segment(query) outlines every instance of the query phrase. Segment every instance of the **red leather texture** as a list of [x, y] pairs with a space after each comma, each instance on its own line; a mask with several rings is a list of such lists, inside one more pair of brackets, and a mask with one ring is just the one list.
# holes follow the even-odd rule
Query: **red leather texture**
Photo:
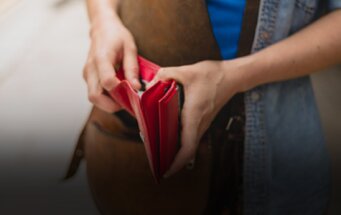
[[[137, 119], [141, 135], [152, 172], [157, 182], [159, 182], [161, 177], [169, 168], [175, 156], [178, 149], [179, 115], [179, 92], [175, 81], [159, 81], [145, 91], [139, 97], [139, 93], [135, 90], [131, 86], [124, 76], [124, 71], [122, 68], [117, 71], [117, 77], [121, 80], [120, 84], [113, 89], [110, 93], [111, 97], [123, 107], [127, 111]], [[139, 56], [138, 60], [141, 79], [145, 82], [150, 82], [160, 68], [159, 66]]]

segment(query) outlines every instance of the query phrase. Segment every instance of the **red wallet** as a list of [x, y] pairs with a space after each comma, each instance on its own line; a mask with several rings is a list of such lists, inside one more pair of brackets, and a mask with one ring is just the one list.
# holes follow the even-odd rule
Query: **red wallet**
[[[139, 126], [141, 139], [143, 140], [146, 152], [152, 172], [157, 182], [169, 168], [174, 159], [179, 146], [178, 142], [179, 138], [179, 115], [180, 111], [179, 100], [179, 89], [175, 81], [159, 81], [143, 92], [134, 90], [128, 81], [125, 80], [123, 67], [121, 67], [117, 72], [117, 76], [121, 81], [110, 93], [111, 97], [133, 116], [136, 118]], [[160, 68], [159, 66], [141, 57], [138, 57], [140, 76], [142, 82], [147, 83], [152, 80]]]

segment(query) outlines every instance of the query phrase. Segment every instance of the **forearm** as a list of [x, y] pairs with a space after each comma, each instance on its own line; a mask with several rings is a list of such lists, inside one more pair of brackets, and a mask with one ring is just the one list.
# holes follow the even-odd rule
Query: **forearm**
[[118, 20], [117, 9], [120, 0], [87, 0], [88, 16], [89, 14], [90, 23], [93, 24], [102, 19], [107, 19]]
[[299, 32], [290, 37], [259, 52], [244, 58], [245, 62], [247, 62], [244, 70], [237, 74], [239, 79], [242, 84], [240, 91], [245, 91], [260, 85], [272, 82], [281, 81], [304, 76], [336, 64], [341, 63], [341, 30], [340, 26], [341, 20], [341, 10], [339, 10], [327, 15]]

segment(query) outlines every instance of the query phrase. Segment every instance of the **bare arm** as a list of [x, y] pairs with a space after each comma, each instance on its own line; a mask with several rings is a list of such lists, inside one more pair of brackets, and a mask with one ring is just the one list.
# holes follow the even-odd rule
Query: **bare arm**
[[243, 87], [239, 91], [244, 91], [259, 85], [272, 82], [290, 79], [310, 74], [333, 65], [341, 63], [341, 10], [338, 10], [327, 15], [294, 35], [251, 56], [247, 57], [249, 62], [246, 64], [249, 69], [243, 70], [241, 74], [236, 73], [236, 75], [240, 75], [241, 83], [243, 83]]
[[227, 61], [205, 61], [195, 64], [186, 66], [162, 69], [158, 74], [154, 82], [158, 79], [165, 80], [173, 78], [184, 85], [185, 101], [182, 112], [182, 133], [181, 148], [176, 157], [170, 169], [165, 175], [166, 177], [173, 174], [183, 167], [194, 158], [197, 146], [203, 134], [207, 129], [220, 109], [227, 103], [232, 96], [239, 92], [244, 92], [262, 84], [291, 79], [310, 74], [336, 64], [341, 63], [341, 10], [330, 13], [308, 27], [288, 38], [263, 50], [249, 56]]

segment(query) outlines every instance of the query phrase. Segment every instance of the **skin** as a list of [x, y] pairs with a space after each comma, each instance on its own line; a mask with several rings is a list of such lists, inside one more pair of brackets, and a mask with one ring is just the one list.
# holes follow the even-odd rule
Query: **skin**
[[117, 103], [107, 96], [102, 93], [106, 90], [109, 91], [115, 87], [119, 82], [115, 74], [115, 70], [114, 65], [123, 64], [125, 71], [125, 78], [131, 83], [134, 88], [138, 90], [141, 86], [138, 80], [138, 76], [137, 49], [132, 35], [123, 25], [116, 13], [116, 9], [118, 2], [117, 0], [88, 0], [88, 10], [91, 26], [90, 34], [91, 40], [91, 45], [86, 64], [84, 68], [83, 76], [88, 86], [88, 97], [91, 102], [102, 110], [112, 113], [122, 109]]
[[[182, 113], [182, 134], [181, 147], [172, 165], [164, 177], [168, 177], [178, 171], [195, 158], [196, 150], [203, 134], [209, 127], [217, 113], [229, 100], [232, 96], [240, 92], [244, 92], [263, 84], [286, 80], [301, 77], [337, 64], [341, 63], [341, 30], [340, 26], [341, 20], [341, 9], [330, 13], [292, 36], [254, 54], [244, 57], [226, 61], [205, 61], [190, 65], [178, 67], [162, 68], [150, 85], [159, 80], [166, 80], [173, 79], [180, 83], [184, 86], [185, 101]], [[141, 87], [137, 82], [138, 66], [136, 60], [137, 53], [133, 38], [127, 29], [123, 26], [115, 12], [118, 0], [88, 0], [89, 11], [92, 29], [91, 33], [92, 43], [87, 64], [84, 71], [84, 77], [88, 84], [90, 101], [105, 111], [112, 112], [121, 109], [116, 103], [102, 93], [103, 89], [110, 90], [116, 86], [119, 82], [115, 76], [115, 71], [113, 65], [122, 62], [126, 72], [126, 77], [137, 90]]]

